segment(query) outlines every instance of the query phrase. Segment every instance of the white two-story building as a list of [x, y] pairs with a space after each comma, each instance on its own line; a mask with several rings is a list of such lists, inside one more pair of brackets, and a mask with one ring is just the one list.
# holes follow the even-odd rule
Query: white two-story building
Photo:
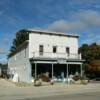
[[32, 78], [32, 77], [36, 77], [40, 74], [49, 72], [48, 73], [50, 78], [64, 76], [62, 77], [68, 78], [69, 74], [75, 74], [77, 71], [82, 77], [82, 64], [84, 60], [81, 59], [81, 55], [79, 54], [78, 53], [78, 40], [79, 36], [70, 34], [67, 34], [59, 32], [55, 32], [36, 30], [27, 30], [27, 31], [29, 34], [29, 40], [26, 41], [17, 48], [17, 52], [13, 56], [8, 59], [8, 67], [10, 71], [11, 74], [17, 73], [19, 77], [19, 81], [27, 82], [31, 82]]

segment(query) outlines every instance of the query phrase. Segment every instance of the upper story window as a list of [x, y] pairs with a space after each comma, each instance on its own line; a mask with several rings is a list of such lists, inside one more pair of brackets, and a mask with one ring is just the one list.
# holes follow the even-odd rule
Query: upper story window
[[39, 45], [39, 54], [42, 55], [43, 55], [43, 54], [44, 49], [43, 51], [43, 45]]
[[56, 53], [57, 51], [57, 46], [53, 46], [53, 53]]
[[66, 47], [66, 53], [69, 54], [70, 52], [70, 48], [68, 47]]

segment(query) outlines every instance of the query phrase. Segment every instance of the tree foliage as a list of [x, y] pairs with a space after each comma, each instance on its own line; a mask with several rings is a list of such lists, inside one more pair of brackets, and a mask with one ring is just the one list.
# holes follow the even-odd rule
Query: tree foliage
[[90, 45], [86, 44], [84, 44], [79, 48], [79, 52], [82, 54], [82, 58], [86, 60], [87, 64], [88, 63], [92, 60], [96, 59], [100, 59], [100, 45], [98, 45], [95, 43], [94, 43]]
[[98, 45], [95, 43], [94, 43], [90, 45], [87, 44], [83, 44], [79, 49], [79, 51], [82, 55], [82, 59], [85, 59], [86, 61], [84, 65], [85, 70], [90, 76], [91, 77], [96, 77], [98, 72], [100, 76], [100, 45]]
[[25, 41], [29, 39], [28, 35], [28, 31], [25, 29], [23, 29], [19, 31], [16, 33], [16, 36], [13, 40], [12, 47], [11, 45], [9, 56], [8, 54], [8, 58], [12, 56], [12, 54], [13, 56], [16, 51], [17, 47]]

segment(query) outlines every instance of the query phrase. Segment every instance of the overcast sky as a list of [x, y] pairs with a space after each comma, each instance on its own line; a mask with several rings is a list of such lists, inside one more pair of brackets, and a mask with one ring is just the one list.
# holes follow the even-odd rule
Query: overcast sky
[[[94, 42], [98, 42], [96, 43], [100, 44], [100, 0], [0, 0], [0, 42], [0, 51], [5, 51], [9, 50], [10, 46], [11, 46], [12, 40], [14, 37], [16, 32], [21, 29], [28, 28], [37, 28], [46, 29], [54, 31], [59, 31], [69, 33], [78, 34], [80, 37], [79, 41], [79, 45], [82, 45], [83, 43], [87, 43], [89, 44]], [[0, 55], [0, 60], [4, 60], [6, 58], [2, 55]]]

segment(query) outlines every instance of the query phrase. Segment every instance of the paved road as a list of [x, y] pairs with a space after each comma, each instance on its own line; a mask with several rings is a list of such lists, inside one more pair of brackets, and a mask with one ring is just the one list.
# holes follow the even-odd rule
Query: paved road
[[81, 85], [75, 85], [59, 84], [55, 84], [54, 86], [48, 85], [50, 86], [33, 87], [35, 86], [27, 87], [17, 87], [13, 84], [7, 81], [0, 79], [0, 100], [41, 100], [39, 99], [44, 100], [100, 100], [100, 83], [95, 84]]
[[98, 92], [91, 92], [93, 93], [87, 92], [89, 93], [77, 93], [79, 94], [75, 93], [77, 94], [63, 95], [51, 96], [47, 97], [37, 98], [27, 98], [22, 100], [100, 100], [100, 93]]
[[17, 95], [3, 96], [3, 99], [0, 95], [0, 100], [100, 100], [100, 92], [91, 92], [93, 93], [89, 92], [87, 93], [80, 93], [68, 94], [64, 94], [52, 96], [36, 97], [33, 97], [29, 96], [31, 97], [23, 95], [19, 95], [15, 94]]

